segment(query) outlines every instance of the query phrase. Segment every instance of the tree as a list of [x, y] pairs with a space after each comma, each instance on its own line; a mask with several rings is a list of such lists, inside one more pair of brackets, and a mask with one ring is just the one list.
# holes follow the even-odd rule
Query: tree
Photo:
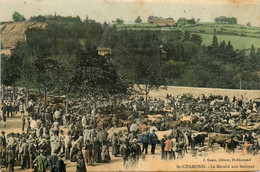
[[17, 12], [14, 12], [12, 16], [13, 17], [13, 21], [17, 22], [21, 21], [25, 21], [27, 19], [25, 17]]
[[195, 18], [193, 18], [191, 19], [186, 21], [190, 24], [196, 24]]
[[39, 56], [37, 60], [34, 63], [36, 69], [37, 81], [38, 86], [44, 90], [44, 102], [46, 105], [46, 101], [47, 93], [55, 88], [57, 72], [56, 74], [55, 69], [57, 65], [57, 61], [54, 59], [49, 57]]
[[237, 24], [237, 18], [233, 17], [228, 18], [230, 17], [221, 16], [219, 17], [217, 17], [214, 19], [216, 23], [229, 24]]
[[122, 19], [117, 18], [116, 20], [116, 24], [123, 24], [124, 22], [124, 20]]
[[89, 97], [87, 98], [96, 100], [99, 96], [107, 97], [121, 93], [126, 93], [127, 89], [127, 85], [117, 72], [117, 71], [110, 56], [109, 55], [105, 56], [100, 56], [97, 51], [97, 48], [89, 43], [85, 43], [87, 45], [77, 50], [76, 59], [73, 69], [75, 74], [73, 79], [72, 86], [75, 92], [79, 93], [79, 95]]
[[6, 86], [15, 86], [20, 78], [21, 76], [20, 70], [21, 58], [17, 57], [19, 56], [11, 55], [10, 57], [8, 56], [3, 55], [1, 58], [2, 58], [2, 62], [1, 67], [2, 65], [1, 71], [3, 75], [2, 76], [2, 84]]
[[153, 16], [149, 16], [147, 19], [148, 22], [155, 19], [160, 19], [160, 17], [155, 16], [151, 15]]
[[185, 31], [183, 39], [183, 41], [189, 41], [190, 39], [190, 32], [189, 31]]
[[218, 49], [218, 40], [216, 36], [215, 35], [213, 36], [212, 45], [211, 46], [216, 49], [217, 47]]
[[139, 15], [135, 20], [135, 23], [141, 23], [142, 21], [142, 20]]
[[192, 42], [198, 45], [199, 47], [202, 43], [202, 37], [200, 35], [196, 34], [192, 34], [190, 40]]

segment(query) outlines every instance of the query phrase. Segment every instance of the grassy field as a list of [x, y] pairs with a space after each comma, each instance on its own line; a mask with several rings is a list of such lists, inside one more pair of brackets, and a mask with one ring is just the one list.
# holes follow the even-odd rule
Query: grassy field
[[229, 40], [235, 48], [238, 49], [250, 49], [253, 44], [256, 48], [260, 48], [260, 28], [258, 27], [247, 26], [241, 25], [221, 24], [211, 23], [201, 23], [195, 26], [193, 25], [187, 25], [179, 27], [166, 27], [168, 28], [162, 27], [158, 27], [154, 24], [146, 23], [137, 23], [135, 24], [121, 24], [116, 25], [117, 29], [120, 30], [126, 28], [129, 30], [157, 30], [162, 31], [160, 30], [169, 31], [188, 31], [192, 33], [196, 33], [201, 35], [203, 39], [203, 44], [206, 45], [210, 45], [212, 41], [213, 34], [216, 34], [219, 42], [223, 41], [224, 40], [227, 44]]
[[[225, 35], [217, 35], [218, 41], [219, 43], [223, 41], [225, 41], [227, 44], [229, 40], [230, 41], [234, 48], [237, 49], [250, 49], [251, 47], [251, 45], [253, 45], [258, 48], [260, 48], [260, 38], [247, 37], [243, 36]], [[203, 44], [206, 45], [210, 45], [212, 42], [213, 35], [211, 34], [199, 34], [202, 36], [203, 40]]]

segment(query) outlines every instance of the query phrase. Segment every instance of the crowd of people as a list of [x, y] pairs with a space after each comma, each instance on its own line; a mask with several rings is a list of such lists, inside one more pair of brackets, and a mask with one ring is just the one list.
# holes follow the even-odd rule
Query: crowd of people
[[[111, 159], [109, 147], [112, 147], [112, 156], [116, 157], [120, 156], [123, 161], [123, 166], [133, 166], [137, 165], [140, 158], [144, 158], [148, 153], [154, 155], [156, 152], [156, 145], [160, 145], [161, 160], [172, 160], [183, 157], [188, 150], [192, 153], [196, 152], [197, 140], [198, 136], [203, 137], [203, 132], [208, 133], [213, 132], [223, 134], [230, 134], [230, 138], [238, 137], [239, 141], [242, 146], [242, 154], [247, 154], [247, 150], [251, 147], [255, 148], [256, 152], [259, 150], [259, 129], [238, 131], [236, 129], [238, 125], [253, 126], [259, 119], [252, 114], [259, 114], [259, 103], [242, 98], [238, 99], [235, 96], [231, 102], [228, 97], [214, 96], [195, 98], [191, 96], [182, 96], [175, 98], [168, 94], [166, 100], [151, 98], [146, 102], [142, 97], [133, 99], [125, 98], [120, 98], [117, 102], [100, 100], [95, 105], [77, 100], [69, 102], [68, 109], [63, 106], [47, 105], [37, 102], [32, 102], [27, 105], [23, 102], [18, 100], [14, 103], [6, 102], [2, 102], [2, 112], [1, 116], [5, 128], [6, 118], [15, 117], [17, 113], [21, 117], [22, 129], [21, 133], [10, 133], [6, 136], [4, 131], [1, 132], [1, 165], [10, 171], [14, 171], [14, 165], [20, 164], [22, 169], [33, 169], [36, 171], [45, 171], [48, 169], [53, 172], [62, 172], [66, 171], [66, 161], [76, 162], [76, 172], [82, 172], [87, 171], [87, 166], [95, 166], [100, 163], [109, 163]], [[127, 129], [116, 132], [109, 136], [108, 130], [112, 127], [124, 127]], [[171, 130], [171, 134], [159, 138], [155, 132]], [[156, 120], [150, 120], [147, 116], [147, 111], [152, 114], [162, 113]], [[184, 120], [187, 116], [191, 117], [196, 116], [195, 120]], [[125, 115], [115, 112], [130, 112]], [[111, 111], [116, 107], [122, 111]], [[201, 145], [204, 146], [204, 140], [202, 139]], [[150, 144], [151, 149], [149, 153], [148, 149]], [[111, 114], [105, 114], [105, 112], [111, 112]], [[185, 129], [181, 128], [185, 125]]]

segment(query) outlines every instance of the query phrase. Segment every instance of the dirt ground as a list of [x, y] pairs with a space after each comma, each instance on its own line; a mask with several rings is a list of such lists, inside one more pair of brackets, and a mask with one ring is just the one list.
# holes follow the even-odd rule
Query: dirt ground
[[208, 88], [188, 87], [169, 86], [168, 85], [167, 90], [163, 89], [154, 90], [150, 91], [149, 96], [160, 98], [165, 100], [167, 93], [170, 94], [175, 97], [179, 95], [186, 94], [191, 94], [195, 97], [197, 97], [204, 93], [205, 96], [214, 95], [220, 95], [224, 96], [227, 95], [232, 101], [233, 96], [236, 96], [237, 98], [241, 98], [241, 95], [243, 95], [243, 97], [249, 99], [253, 99], [260, 98], [260, 90], [248, 90], [230, 89], [226, 89]]

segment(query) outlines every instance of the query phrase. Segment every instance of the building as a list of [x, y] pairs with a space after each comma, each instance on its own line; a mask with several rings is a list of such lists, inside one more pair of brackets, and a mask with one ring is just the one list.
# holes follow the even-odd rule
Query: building
[[150, 23], [158, 25], [156, 26], [167, 27], [175, 25], [174, 24], [174, 19], [172, 18], [165, 18], [167, 19], [161, 18], [154, 18], [147, 21]]
[[107, 54], [111, 54], [111, 49], [110, 48], [106, 48], [102, 47], [104, 48], [99, 47], [98, 50], [98, 54], [102, 56], [106, 55]]

